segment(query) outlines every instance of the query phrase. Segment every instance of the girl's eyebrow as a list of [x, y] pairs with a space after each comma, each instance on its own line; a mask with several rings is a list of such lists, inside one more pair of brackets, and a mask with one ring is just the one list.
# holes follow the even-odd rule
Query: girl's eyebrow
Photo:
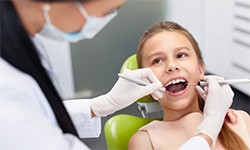
[[190, 50], [188, 47], [184, 46], [180, 47], [178, 47], [173, 50], [176, 51], [184, 49], [191, 51]]
[[152, 53], [147, 57], [147, 61], [148, 60], [155, 56], [160, 55], [164, 52], [158, 51]]
[[[158, 51], [151, 53], [147, 58], [147, 59], [151, 59], [153, 57], [157, 55], [159, 55], [163, 53], [162, 51]], [[189, 48], [185, 46], [180, 46], [182, 47], [178, 47], [174, 49], [174, 51], [178, 51], [184, 49], [191, 51], [190, 50]]]

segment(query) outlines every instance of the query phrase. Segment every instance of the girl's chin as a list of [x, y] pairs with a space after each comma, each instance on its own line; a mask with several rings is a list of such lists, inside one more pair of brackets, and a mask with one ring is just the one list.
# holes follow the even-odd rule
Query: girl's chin
[[193, 108], [195, 108], [192, 106], [196, 105], [196, 101], [192, 101], [188, 98], [183, 98], [181, 99], [161, 99], [159, 102], [162, 106], [167, 108], [168, 109], [179, 111], [180, 111], [190, 108], [188, 107]]

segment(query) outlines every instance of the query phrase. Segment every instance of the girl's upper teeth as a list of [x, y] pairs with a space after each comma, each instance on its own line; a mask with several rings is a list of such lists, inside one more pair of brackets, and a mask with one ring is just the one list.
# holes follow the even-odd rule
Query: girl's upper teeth
[[182, 82], [187, 82], [183, 79], [174, 79], [176, 80], [172, 80], [168, 82], [166, 86], [173, 84], [176, 84]]

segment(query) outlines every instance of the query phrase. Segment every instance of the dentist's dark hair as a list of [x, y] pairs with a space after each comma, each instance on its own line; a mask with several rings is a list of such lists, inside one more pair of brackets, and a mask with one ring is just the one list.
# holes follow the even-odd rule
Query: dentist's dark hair
[[51, 81], [42, 65], [38, 56], [37, 51], [29, 36], [28, 32], [25, 29], [11, 1], [0, 1], [0, 15], [1, 13], [0, 22], [1, 20], [0, 27], [0, 56], [6, 61], [17, 69], [29, 75], [35, 79], [39, 85], [46, 97], [55, 114], [58, 123], [64, 133], [70, 133], [78, 136], [75, 128], [72, 121], [63, 104], [60, 96]]
[[[177, 23], [169, 21], [164, 21], [166, 22], [160, 22], [153, 25], [147, 29], [141, 37], [141, 38], [138, 45], [137, 52], [137, 57], [138, 65], [141, 69], [143, 66], [143, 59], [142, 59], [144, 52], [144, 45], [149, 38], [152, 37], [157, 34], [165, 31], [172, 32], [176, 32], [180, 33], [186, 37], [189, 41], [193, 47], [194, 49], [200, 65], [205, 65], [202, 55], [201, 51], [198, 44], [195, 39], [190, 32]], [[223, 147], [230, 150], [245, 150], [249, 149], [247, 146], [237, 133], [235, 132], [224, 122], [220, 133], [218, 138], [220, 139]], [[203, 111], [204, 107], [204, 101], [200, 96], [198, 99], [198, 103], [201, 111]]]

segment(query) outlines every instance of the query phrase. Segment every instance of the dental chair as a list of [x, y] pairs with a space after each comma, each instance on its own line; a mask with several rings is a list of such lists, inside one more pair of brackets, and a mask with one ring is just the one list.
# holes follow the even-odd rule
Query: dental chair
[[[154, 120], [158, 119], [159, 121], [162, 116], [162, 108], [161, 108], [159, 103], [156, 101], [150, 96], [147, 96], [140, 99], [138, 99], [136, 103], [138, 104], [138, 109], [141, 113], [142, 116], [134, 116], [126, 114], [121, 114], [111, 117], [106, 123], [104, 127], [104, 133], [107, 146], [107, 150], [115, 150], [128, 149], [128, 146], [130, 138], [138, 131], [138, 129]], [[123, 73], [124, 69], [128, 69], [133, 70], [138, 69], [138, 65], [137, 63], [136, 56], [135, 54], [126, 59], [125, 62], [124, 62], [120, 72]]]

